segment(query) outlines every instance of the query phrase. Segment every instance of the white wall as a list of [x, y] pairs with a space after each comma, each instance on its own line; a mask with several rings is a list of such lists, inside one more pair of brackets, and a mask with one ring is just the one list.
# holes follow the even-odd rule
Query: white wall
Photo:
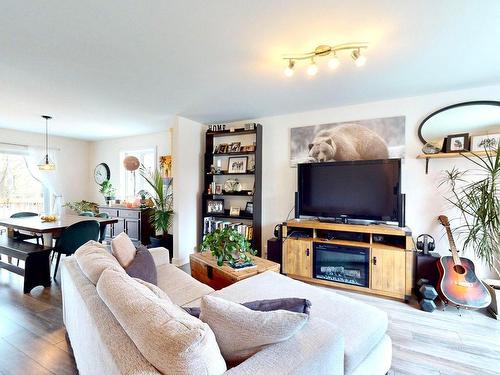
[[173, 229], [174, 241], [173, 263], [179, 265], [189, 262], [189, 255], [196, 250], [198, 238], [200, 233], [200, 218], [201, 212], [200, 205], [203, 179], [202, 178], [202, 152], [204, 152], [204, 133], [205, 127], [201, 124], [185, 118], [177, 117], [173, 132], [173, 171], [174, 217]]
[[119, 193], [120, 181], [120, 171], [124, 168], [120, 160], [120, 152], [125, 151], [151, 149], [155, 149], [158, 157], [164, 155], [168, 155], [172, 153], [172, 129], [170, 128], [164, 131], [156, 133], [92, 142], [90, 144], [90, 163], [88, 168], [89, 172], [89, 186], [90, 194], [89, 198], [93, 201], [100, 203], [104, 203], [104, 198], [99, 192], [99, 188], [94, 179], [94, 167], [100, 163], [105, 163], [110, 167], [111, 181], [113, 186], [117, 188]]
[[[425, 160], [416, 160], [416, 155], [420, 153], [422, 146], [417, 136], [418, 125], [426, 116], [435, 110], [454, 103], [473, 100], [500, 100], [500, 86], [489, 86], [479, 88], [446, 92], [423, 96], [398, 99], [277, 116], [241, 121], [231, 125], [237, 125], [248, 121], [262, 123], [263, 130], [263, 249], [265, 249], [267, 239], [272, 237], [275, 224], [285, 221], [294, 204], [294, 193], [296, 189], [297, 169], [289, 166], [289, 156], [290, 128], [295, 127], [345, 121], [406, 115], [406, 158], [403, 164], [403, 175], [402, 188], [406, 196], [406, 223], [412, 229], [414, 236], [423, 233], [429, 233], [438, 241], [437, 248], [442, 254], [448, 254], [448, 245], [443, 229], [437, 222], [437, 216], [449, 208], [436, 187], [442, 171], [456, 166], [463, 169], [473, 167], [468, 161], [461, 159], [431, 160], [429, 174], [425, 175]], [[478, 272], [481, 276], [494, 275], [477, 261]], [[466, 253], [468, 257], [475, 259], [472, 253]]]
[[[49, 143], [51, 147], [61, 149], [56, 152], [57, 162], [56, 168], [61, 177], [63, 200], [65, 202], [88, 199], [89, 195], [88, 173], [89, 163], [89, 142], [85, 141], [62, 137], [50, 136]], [[44, 146], [44, 134], [19, 131], [4, 129], [0, 129], [0, 142], [13, 143], [32, 146]]]

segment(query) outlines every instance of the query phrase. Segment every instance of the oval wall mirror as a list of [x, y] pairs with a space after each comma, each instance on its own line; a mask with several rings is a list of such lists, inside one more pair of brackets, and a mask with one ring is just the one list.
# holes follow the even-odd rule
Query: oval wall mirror
[[430, 143], [436, 146], [441, 147], [446, 136], [454, 134], [467, 133], [472, 136], [477, 135], [500, 133], [500, 102], [496, 101], [472, 101], [452, 105], [439, 109], [428, 116], [423, 120], [418, 129], [418, 135], [420, 140], [423, 144]]

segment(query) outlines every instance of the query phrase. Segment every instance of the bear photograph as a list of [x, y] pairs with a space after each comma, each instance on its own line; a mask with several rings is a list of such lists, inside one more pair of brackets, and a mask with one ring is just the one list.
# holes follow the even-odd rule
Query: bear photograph
[[300, 163], [317, 162], [364, 160], [371, 160], [393, 158], [404, 158], [405, 136], [405, 116], [394, 117], [336, 123], [291, 128], [290, 143], [290, 158], [291, 166], [295, 166]]

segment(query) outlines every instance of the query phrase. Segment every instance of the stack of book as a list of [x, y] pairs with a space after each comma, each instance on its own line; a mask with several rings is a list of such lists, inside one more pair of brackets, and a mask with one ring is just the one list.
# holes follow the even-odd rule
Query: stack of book
[[235, 223], [233, 222], [218, 220], [212, 217], [204, 217], [204, 226], [203, 235], [214, 232], [217, 229], [221, 229], [229, 227], [236, 230], [241, 234], [248, 240], [252, 240], [253, 236], [253, 226], [251, 225], [244, 224], [240, 222]]

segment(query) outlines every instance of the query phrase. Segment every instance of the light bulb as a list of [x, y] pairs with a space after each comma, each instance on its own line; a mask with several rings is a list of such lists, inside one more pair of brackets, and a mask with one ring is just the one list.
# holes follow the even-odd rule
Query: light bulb
[[294, 72], [294, 61], [292, 60], [290, 60], [288, 65], [286, 69], [284, 71], [285, 76], [289, 77], [293, 76]]
[[356, 66], [359, 67], [365, 65], [366, 61], [366, 57], [363, 55], [361, 55], [360, 50], [354, 50], [351, 55], [353, 59]]
[[318, 68], [313, 59], [307, 69], [307, 74], [311, 76], [315, 76], [317, 74], [318, 70]]
[[335, 55], [329, 60], [328, 65], [330, 69], [334, 70], [338, 68], [340, 64], [340, 62], [337, 56]]

